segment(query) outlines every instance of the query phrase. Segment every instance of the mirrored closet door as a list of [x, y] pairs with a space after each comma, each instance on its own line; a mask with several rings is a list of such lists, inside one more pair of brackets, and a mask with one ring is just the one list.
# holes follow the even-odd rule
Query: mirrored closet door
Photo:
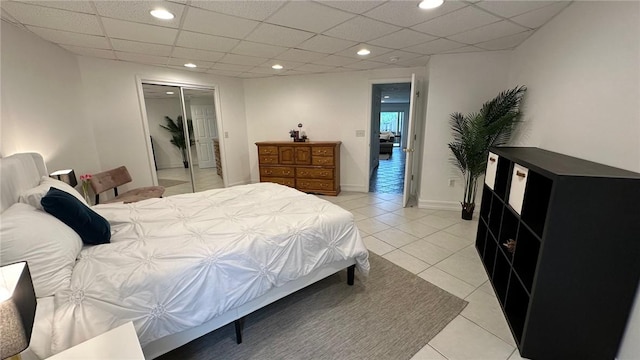
[[221, 158], [221, 150], [218, 133], [217, 109], [214, 89], [185, 87], [143, 82], [144, 105], [152, 150], [153, 164], [159, 185], [166, 187], [165, 196], [194, 192], [224, 187]]

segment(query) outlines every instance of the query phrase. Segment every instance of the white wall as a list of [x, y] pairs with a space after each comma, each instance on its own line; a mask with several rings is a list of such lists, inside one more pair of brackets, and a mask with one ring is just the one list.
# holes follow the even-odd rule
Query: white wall
[[[340, 73], [316, 75], [277, 77], [245, 80], [245, 102], [248, 132], [247, 141], [249, 149], [252, 182], [259, 181], [257, 150], [254, 143], [258, 141], [278, 140], [291, 141], [288, 131], [295, 128], [298, 123], [303, 123], [306, 133], [310, 140], [342, 141], [341, 152], [341, 186], [342, 190], [368, 192], [369, 143], [371, 95], [372, 81], [384, 79], [410, 81], [412, 71], [418, 75], [424, 73], [424, 68], [414, 68]], [[365, 137], [355, 137], [356, 130], [366, 130]]]
[[[525, 105], [526, 126], [518, 138], [518, 144], [538, 147], [634, 171], [640, 171], [640, 2], [575, 2], [515, 50], [510, 80], [511, 84], [526, 84], [529, 88]], [[618, 357], [622, 359], [640, 359], [640, 292], [636, 297], [636, 301]]]
[[[146, 108], [150, 134], [153, 138], [154, 152], [158, 169], [175, 168], [179, 168], [183, 167], [183, 162], [181, 150], [170, 142], [172, 138], [171, 133], [159, 125], [166, 125], [165, 115], [175, 120], [182, 114], [180, 99], [176, 98], [161, 98], [145, 99]], [[193, 153], [195, 154], [194, 148]]]
[[575, 2], [514, 51], [510, 80], [511, 84], [526, 84], [529, 89], [525, 104], [525, 126], [517, 140], [518, 144], [534, 146], [634, 171], [640, 171], [640, 51], [639, 2]]
[[[451, 154], [447, 144], [453, 139], [449, 124], [450, 114], [456, 112], [466, 113], [479, 111], [484, 102], [492, 99], [500, 92], [507, 89], [509, 61], [509, 52], [486, 52], [477, 53], [442, 55], [433, 56], [428, 64], [429, 76], [428, 92], [422, 161], [421, 182], [418, 203], [419, 207], [459, 210], [464, 192], [464, 183], [458, 170], [450, 162]], [[455, 187], [448, 187], [449, 178], [455, 178]]]
[[[152, 181], [152, 165], [148, 160], [146, 143], [136, 78], [147, 79], [214, 87], [219, 91], [221, 116], [223, 124], [221, 131], [228, 132], [229, 138], [221, 138], [221, 145], [225, 150], [221, 160], [226, 169], [224, 176], [229, 185], [243, 184], [250, 182], [249, 169], [249, 155], [246, 141], [247, 135], [244, 107], [244, 94], [241, 80], [195, 72], [86, 57], [79, 57], [79, 63], [82, 76], [84, 95], [84, 101], [95, 125], [95, 139], [102, 166], [106, 168], [114, 167], [124, 164], [128, 167], [134, 180], [130, 187], [149, 185]], [[116, 141], [119, 146], [113, 146]]]
[[35, 151], [42, 154], [50, 171], [68, 168], [73, 168], [77, 176], [100, 169], [100, 164], [96, 147], [93, 140], [93, 123], [86, 113], [82, 98], [82, 87], [79, 67], [75, 56], [63, 49], [22, 30], [6, 22], [1, 20], [1, 77], [2, 107], [0, 152], [4, 157], [17, 152]]

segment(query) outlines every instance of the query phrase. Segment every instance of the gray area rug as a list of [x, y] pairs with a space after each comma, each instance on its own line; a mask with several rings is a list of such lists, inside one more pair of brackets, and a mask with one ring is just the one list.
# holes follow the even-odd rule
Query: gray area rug
[[261, 359], [409, 359], [416, 353], [462, 311], [467, 302], [443, 290], [415, 275], [370, 252], [371, 269], [369, 278], [362, 279], [357, 272], [354, 286], [347, 286], [345, 270], [318, 282], [247, 316], [245, 321], [242, 344], [236, 344], [234, 326], [230, 324], [160, 357], [164, 360], [175, 359]]
[[166, 187], [164, 188], [169, 187], [183, 184], [189, 182], [187, 181], [178, 180], [168, 179], [160, 179], [159, 177], [158, 182], [158, 184], [161, 186]]

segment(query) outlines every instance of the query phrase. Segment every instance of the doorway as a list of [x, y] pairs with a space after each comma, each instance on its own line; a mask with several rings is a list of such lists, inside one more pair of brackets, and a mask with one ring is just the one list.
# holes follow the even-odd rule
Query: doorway
[[222, 188], [225, 183], [223, 175], [220, 140], [218, 136], [218, 117], [215, 89], [183, 86], [142, 81], [143, 105], [149, 136], [153, 166], [158, 184], [165, 187], [165, 196]]
[[411, 82], [404, 83], [372, 84], [372, 107], [371, 132], [372, 136], [371, 143], [371, 152], [370, 156], [372, 160], [369, 185], [369, 192], [397, 194], [403, 194], [404, 187], [406, 156], [402, 149], [406, 148], [406, 137], [408, 124], [407, 120], [410, 112], [411, 88]]

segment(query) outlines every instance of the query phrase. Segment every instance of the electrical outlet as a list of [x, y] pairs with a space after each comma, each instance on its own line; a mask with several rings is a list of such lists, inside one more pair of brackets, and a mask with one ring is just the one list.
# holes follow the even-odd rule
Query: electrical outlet
[[356, 130], [356, 137], [365, 137], [365, 130]]
[[448, 181], [448, 186], [450, 187], [454, 187], [455, 185], [455, 179], [451, 178]]
[[229, 138], [229, 134], [226, 130], [224, 133], [224, 138]]

